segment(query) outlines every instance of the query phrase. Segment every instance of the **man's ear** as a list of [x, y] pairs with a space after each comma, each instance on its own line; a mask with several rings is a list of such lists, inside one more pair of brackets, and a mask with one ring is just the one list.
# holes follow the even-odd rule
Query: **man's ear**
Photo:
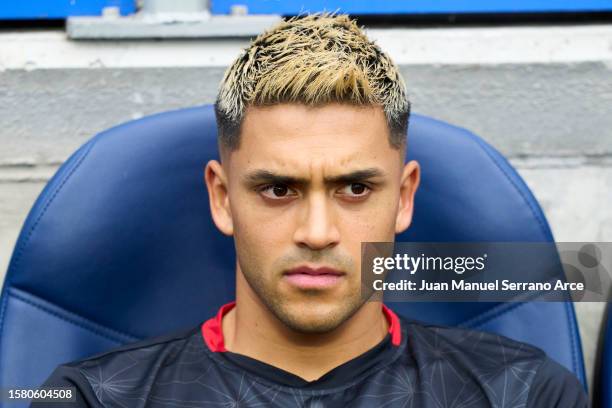
[[229, 236], [233, 234], [233, 223], [229, 200], [227, 184], [227, 177], [221, 164], [217, 160], [212, 160], [207, 163], [204, 173], [204, 178], [208, 191], [211, 214], [214, 222], [218, 229], [224, 234]]
[[417, 162], [413, 160], [405, 164], [402, 174], [400, 184], [400, 190], [398, 212], [396, 219], [395, 232], [397, 234], [404, 232], [410, 225], [412, 220], [414, 204], [414, 197], [420, 181], [420, 168]]

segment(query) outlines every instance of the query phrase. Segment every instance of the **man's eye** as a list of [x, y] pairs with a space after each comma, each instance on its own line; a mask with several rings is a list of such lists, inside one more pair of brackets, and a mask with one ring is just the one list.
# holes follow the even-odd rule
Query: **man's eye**
[[279, 184], [271, 185], [262, 187], [259, 192], [266, 197], [272, 199], [280, 199], [295, 195], [295, 192], [285, 185]]
[[340, 194], [345, 195], [352, 198], [362, 197], [368, 194], [370, 190], [370, 188], [364, 184], [360, 183], [352, 183], [345, 186], [340, 190]]

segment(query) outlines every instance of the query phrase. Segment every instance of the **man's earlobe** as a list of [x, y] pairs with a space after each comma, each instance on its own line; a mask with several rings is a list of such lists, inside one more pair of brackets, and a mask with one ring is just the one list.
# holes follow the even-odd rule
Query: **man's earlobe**
[[204, 179], [207, 187], [209, 198], [209, 203], [212, 217], [215, 224], [222, 233], [229, 236], [233, 235], [233, 222], [229, 200], [227, 182], [227, 178], [223, 168], [217, 160], [212, 160], [207, 163], [204, 173]]
[[410, 225], [412, 220], [414, 205], [414, 199], [420, 180], [420, 165], [414, 160], [407, 163], [404, 167], [401, 178], [400, 185], [399, 203], [397, 216], [396, 218], [395, 233], [399, 234], [405, 231]]

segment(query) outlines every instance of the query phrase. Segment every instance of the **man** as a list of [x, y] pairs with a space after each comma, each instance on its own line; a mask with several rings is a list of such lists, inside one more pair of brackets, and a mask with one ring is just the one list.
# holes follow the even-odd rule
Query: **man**
[[45, 386], [75, 386], [77, 406], [106, 407], [201, 407], [206, 406], [351, 407], [586, 407], [586, 398], [578, 380], [538, 349], [495, 335], [423, 324], [403, 319], [377, 301], [362, 296], [360, 270], [361, 242], [391, 241], [411, 224], [414, 198], [419, 182], [419, 166], [415, 161], [404, 163], [409, 106], [402, 78], [391, 60], [346, 16], [322, 14], [287, 20], [258, 37], [228, 69], [221, 85], [216, 105], [221, 163], [213, 160], [206, 165], [205, 177], [213, 220], [222, 233], [233, 236], [237, 253], [235, 302], [222, 306], [217, 315], [192, 330], [134, 344], [57, 368]]

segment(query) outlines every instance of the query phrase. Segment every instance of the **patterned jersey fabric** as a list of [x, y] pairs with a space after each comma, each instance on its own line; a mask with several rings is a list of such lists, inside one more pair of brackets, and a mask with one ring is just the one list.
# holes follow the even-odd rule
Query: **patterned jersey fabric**
[[76, 387], [77, 403], [34, 403], [32, 407], [115, 407], [119, 408], [200, 407], [367, 407], [458, 408], [493, 407], [500, 408], [587, 407], [588, 401], [581, 384], [570, 372], [550, 359], [539, 349], [498, 335], [463, 329], [429, 325], [401, 318], [385, 307], [385, 314], [390, 323], [390, 331], [384, 340], [371, 350], [335, 368], [317, 380], [309, 382], [295, 375], [252, 358], [225, 350], [220, 327], [222, 317], [234, 304], [223, 306], [218, 315], [198, 327], [188, 331], [131, 344], [81, 361], [59, 366], [47, 381], [44, 386]]

